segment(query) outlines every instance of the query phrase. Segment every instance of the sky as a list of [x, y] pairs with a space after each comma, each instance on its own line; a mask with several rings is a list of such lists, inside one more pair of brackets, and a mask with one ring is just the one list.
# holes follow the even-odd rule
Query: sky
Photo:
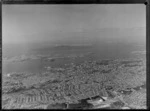
[[109, 41], [114, 40], [119, 38], [120, 39], [128, 41], [132, 40], [134, 41], [136, 40], [141, 41], [145, 40], [146, 30], [146, 9], [145, 5], [141, 4], [85, 4], [79, 5], [2, 5], [2, 40], [3, 44], [32, 43], [42, 43], [46, 42], [51, 43], [76, 43], [81, 42], [79, 43], [84, 43], [92, 41], [103, 40], [105, 39]]

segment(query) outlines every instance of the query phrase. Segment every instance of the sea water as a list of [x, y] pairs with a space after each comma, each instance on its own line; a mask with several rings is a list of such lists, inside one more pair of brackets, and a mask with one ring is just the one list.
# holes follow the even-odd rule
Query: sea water
[[[139, 52], [145, 50], [146, 45], [145, 47], [144, 45], [139, 47], [135, 44], [122, 44], [112, 43], [110, 44], [102, 44], [87, 46], [81, 47], [83, 46], [77, 47], [79, 46], [73, 46], [59, 47], [54, 47], [50, 46], [37, 48], [31, 49], [33, 48], [28, 47], [28, 50], [19, 46], [14, 46], [16, 47], [10, 45], [3, 49], [3, 50], [2, 54], [4, 59], [2, 61], [2, 73], [5, 74], [13, 72], [28, 72], [37, 73], [44, 72], [49, 69], [46, 67], [64, 67], [66, 63], [67, 64], [73, 63], [78, 64], [79, 64], [87, 60], [91, 60], [108, 59], [117, 59], [130, 58], [141, 57], [145, 58], [146, 56], [143, 54], [136, 54], [132, 52], [139, 51]], [[24, 55], [27, 59], [20, 60], [20, 58]], [[18, 57], [18, 61], [17, 59], [13, 61], [12, 58], [16, 58]], [[30, 58], [30, 56], [33, 56], [33, 58]], [[34, 58], [35, 56], [35, 60]]]

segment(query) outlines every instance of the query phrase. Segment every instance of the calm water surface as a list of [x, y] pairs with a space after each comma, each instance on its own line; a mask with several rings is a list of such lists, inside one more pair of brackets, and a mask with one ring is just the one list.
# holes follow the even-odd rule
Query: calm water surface
[[[37, 56], [38, 55], [46, 56], [48, 57], [55, 58], [55, 60], [53, 61], [49, 61], [45, 60], [42, 58], [27, 60], [20, 62], [11, 62], [7, 60], [4, 61], [3, 59], [2, 64], [2, 70], [3, 74], [7, 73], [16, 72], [29, 72], [38, 73], [46, 71], [46, 67], [48, 66], [53, 67], [63, 67], [65, 63], [66, 64], [73, 63], [77, 63], [75, 64], [81, 63], [86, 60], [92, 60], [105, 59], [109, 59], [132, 58], [139, 57], [139, 55], [136, 55], [131, 52], [136, 51], [141, 51], [145, 49], [145, 46], [137, 47], [136, 45], [130, 44], [105, 44], [101, 45], [97, 45], [89, 47], [79, 48], [74, 47], [70, 48], [62, 48], [61, 50], [61, 47], [57, 48], [48, 47], [46, 48], [41, 48], [32, 50], [28, 50], [22, 49], [24, 50], [18, 49], [20, 50], [15, 50], [15, 48], [9, 49], [8, 48], [3, 50], [3, 57], [11, 58], [12, 57], [16, 56], [20, 56], [23, 54], [28, 56], [31, 55]], [[76, 55], [79, 57], [74, 58], [68, 57], [70, 55]], [[145, 57], [145, 55], [142, 55], [142, 57]]]

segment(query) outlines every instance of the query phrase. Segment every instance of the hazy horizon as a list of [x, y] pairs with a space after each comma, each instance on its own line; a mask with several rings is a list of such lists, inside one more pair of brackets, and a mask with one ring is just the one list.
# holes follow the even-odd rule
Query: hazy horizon
[[138, 109], [146, 109], [146, 53], [146, 9], [144, 4], [77, 4], [45, 5], [11, 5], [2, 5], [2, 52], [2, 109], [55, 109], [59, 108], [68, 109]]
[[33, 43], [46, 44], [98, 44], [102, 42], [111, 42], [115, 41], [122, 42], [145, 42], [146, 38], [146, 19], [145, 6], [138, 4], [129, 4], [123, 5], [119, 4], [110, 5], [94, 4], [86, 5], [88, 4], [84, 5], [3, 5], [2, 8], [2, 25], [3, 29], [2, 34], [2, 41], [3, 45], [6, 44], [35, 44]]

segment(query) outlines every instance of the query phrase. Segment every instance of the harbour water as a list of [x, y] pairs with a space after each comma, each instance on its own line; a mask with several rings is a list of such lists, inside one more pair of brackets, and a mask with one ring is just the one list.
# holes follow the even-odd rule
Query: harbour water
[[[36, 73], [43, 72], [47, 70], [47, 67], [65, 67], [65, 65], [72, 63], [78, 64], [84, 62], [82, 61], [91, 60], [110, 59], [119, 59], [141, 57], [145, 58], [147, 56], [144, 54], [139, 53], [143, 51], [144, 51], [145, 47], [145, 46], [136, 47], [138, 46], [135, 44], [116, 44], [118, 43], [111, 44], [113, 43], [110, 44], [95, 45], [89, 46], [83, 46], [85, 47], [79, 46], [81, 47], [77, 46], [56, 47], [50, 46], [45, 48], [45, 47], [37, 49], [28, 48], [28, 50], [23, 49], [23, 47], [21, 51], [21, 47], [19, 50], [19, 44], [17, 50], [16, 47], [18, 46], [13, 46], [9, 45], [8, 47], [3, 50], [3, 54], [2, 69], [3, 75], [5, 72], [5, 74], [13, 72], [29, 72]], [[135, 51], [139, 51], [140, 52], [136, 54]]]

